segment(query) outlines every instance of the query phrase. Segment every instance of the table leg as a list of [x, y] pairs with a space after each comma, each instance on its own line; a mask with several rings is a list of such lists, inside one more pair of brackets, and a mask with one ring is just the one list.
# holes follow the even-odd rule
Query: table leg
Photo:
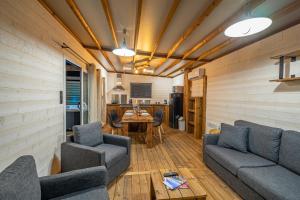
[[148, 122], [147, 125], [147, 134], [146, 139], [147, 147], [150, 148], [151, 148], [153, 144], [152, 145], [153, 135], [153, 124], [152, 122]]
[[128, 123], [123, 123], [123, 128], [122, 129], [123, 135], [128, 136]]

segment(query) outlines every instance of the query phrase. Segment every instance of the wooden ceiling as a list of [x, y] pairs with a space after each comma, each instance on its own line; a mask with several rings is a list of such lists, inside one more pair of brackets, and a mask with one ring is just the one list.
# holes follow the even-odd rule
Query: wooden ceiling
[[[269, 0], [148, 0], [38, 0], [91, 54], [108, 72], [116, 72], [133, 73], [134, 71], [124, 71], [124, 66], [139, 70], [139, 74], [143, 74], [143, 68], [154, 69], [154, 76], [174, 77], [182, 73], [182, 70], [199, 66], [275, 33], [287, 28], [300, 22], [300, 0], [283, 0], [279, 1]], [[265, 31], [245, 38], [227, 38], [223, 32], [228, 26], [244, 17], [249, 10], [253, 16], [261, 16], [273, 18], [273, 25]], [[136, 57], [119, 57], [112, 54], [113, 49], [119, 47], [123, 40], [123, 29], [128, 30], [125, 37], [128, 47], [136, 52]]]

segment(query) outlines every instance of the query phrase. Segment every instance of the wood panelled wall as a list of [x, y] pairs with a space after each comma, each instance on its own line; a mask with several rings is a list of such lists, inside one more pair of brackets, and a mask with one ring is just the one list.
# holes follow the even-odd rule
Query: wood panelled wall
[[64, 139], [64, 109], [62, 104], [59, 104], [59, 91], [64, 89], [64, 67], [65, 57], [84, 67], [84, 65], [74, 57], [61, 49], [56, 42], [65, 42], [74, 49], [83, 57], [91, 63], [95, 63], [95, 61], [67, 31], [35, 0], [1, 0], [0, 3], [0, 171], [12, 162], [18, 157], [25, 154], [34, 155], [39, 175], [44, 175], [49, 174], [54, 153], [59, 154], [60, 144]]
[[[218, 125], [222, 122], [231, 123], [238, 119], [242, 119], [267, 125], [300, 131], [300, 82], [280, 83], [269, 82], [270, 79], [278, 78], [278, 66], [273, 64], [277, 61], [269, 59], [272, 56], [300, 49], [300, 42], [299, 38], [300, 32], [300, 24], [293, 27], [239, 50], [205, 65], [206, 71], [208, 77], [207, 98], [207, 121], [208, 129]], [[292, 73], [300, 77], [300, 61], [292, 63], [291, 70]]]
[[[123, 93], [127, 94], [127, 99], [131, 98], [130, 97], [130, 84], [131, 82], [144, 83], [152, 83], [152, 99], [153, 103], [157, 101], [163, 103], [164, 98], [165, 99], [169, 100], [169, 95], [172, 91], [173, 81], [171, 78], [158, 77], [150, 76], [134, 75], [126, 74], [122, 74], [122, 86], [127, 90]], [[111, 94], [116, 93], [112, 90], [116, 83], [116, 73], [108, 73], [108, 79], [107, 77], [108, 82], [107, 89], [107, 103], [111, 103]]]

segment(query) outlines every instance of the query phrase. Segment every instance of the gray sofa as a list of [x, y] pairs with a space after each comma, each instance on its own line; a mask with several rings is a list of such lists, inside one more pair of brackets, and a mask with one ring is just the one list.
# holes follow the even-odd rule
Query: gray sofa
[[35, 162], [32, 156], [22, 156], [15, 161], [2, 172], [0, 174], [0, 200], [46, 200], [50, 199], [57, 200], [64, 200], [62, 199], [75, 200], [83, 199], [92, 200], [107, 200], [109, 199], [106, 187], [106, 171], [105, 167], [96, 167], [85, 169], [49, 176], [38, 178]]
[[261, 199], [284, 200], [300, 200], [300, 132], [290, 131], [283, 131], [282, 129], [265, 126], [241, 120], [236, 120], [234, 126], [244, 127], [248, 127], [248, 151], [245, 153], [218, 145], [220, 135], [212, 134], [205, 134], [203, 141], [203, 159], [207, 166], [211, 169], [219, 176], [243, 198], [257, 200]]
[[62, 172], [72, 171], [73, 170], [87, 168], [97, 166], [106, 166], [108, 174], [108, 184], [112, 182], [114, 179], [128, 168], [130, 164], [130, 151], [131, 141], [129, 137], [107, 134], [103, 134], [101, 128], [101, 124], [98, 122], [94, 122], [89, 124], [78, 126], [73, 127], [74, 136], [70, 136], [67, 141], [61, 145], [61, 164]]

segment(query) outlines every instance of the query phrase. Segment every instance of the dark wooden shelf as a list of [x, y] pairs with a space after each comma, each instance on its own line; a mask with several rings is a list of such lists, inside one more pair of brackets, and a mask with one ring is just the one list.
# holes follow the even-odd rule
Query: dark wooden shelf
[[278, 59], [283, 56], [286, 58], [291, 58], [300, 56], [300, 50], [298, 50], [296, 51], [284, 54], [271, 57], [271, 59]]
[[189, 121], [188, 124], [194, 126], [194, 122], [193, 121]]
[[294, 78], [290, 78], [276, 79], [270, 80], [270, 82], [288, 82], [293, 81], [300, 80], [300, 77], [296, 77]]

